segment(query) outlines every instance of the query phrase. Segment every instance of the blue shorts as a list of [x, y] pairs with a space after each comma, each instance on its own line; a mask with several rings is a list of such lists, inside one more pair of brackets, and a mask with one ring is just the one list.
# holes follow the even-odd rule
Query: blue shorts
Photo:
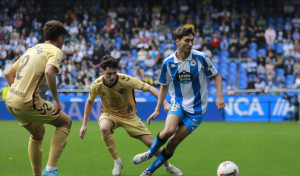
[[174, 114], [178, 116], [179, 116], [180, 120], [180, 124], [182, 123], [187, 127], [191, 134], [199, 125], [200, 125], [203, 119], [203, 114], [193, 114], [188, 112], [184, 110], [180, 104], [175, 102], [171, 104], [171, 107], [168, 114]]

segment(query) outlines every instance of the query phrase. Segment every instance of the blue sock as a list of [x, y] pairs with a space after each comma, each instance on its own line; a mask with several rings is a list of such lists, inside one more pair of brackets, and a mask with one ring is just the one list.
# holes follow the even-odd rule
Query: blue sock
[[150, 148], [150, 153], [152, 156], [156, 154], [158, 149], [163, 145], [164, 145], [166, 141], [163, 141], [163, 140], [159, 138], [159, 134], [161, 133], [159, 133], [156, 138], [153, 142]]
[[148, 166], [148, 170], [152, 173], [157, 169], [168, 160], [173, 156], [168, 154], [165, 151], [165, 149], [163, 149], [159, 156], [157, 158], [152, 164], [149, 168]]

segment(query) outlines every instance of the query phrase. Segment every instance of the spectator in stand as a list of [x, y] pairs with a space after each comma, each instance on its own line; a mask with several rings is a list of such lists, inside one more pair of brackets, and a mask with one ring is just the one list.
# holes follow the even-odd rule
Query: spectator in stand
[[300, 38], [299, 28], [295, 28], [294, 33], [293, 31], [292, 37], [294, 41], [299, 40]]
[[223, 20], [220, 27], [219, 28], [220, 34], [223, 35], [227, 35], [229, 31], [229, 26], [227, 25], [225, 20]]
[[237, 28], [237, 24], [233, 21], [231, 21], [229, 29], [229, 32], [231, 35], [234, 34], [236, 35], [240, 32], [238, 26]]
[[238, 39], [236, 38], [236, 34], [234, 33], [232, 33], [230, 38], [229, 41], [229, 45], [230, 47], [234, 45], [237, 49], [238, 47]]
[[267, 77], [267, 81], [264, 92], [268, 93], [270, 95], [275, 95], [275, 93], [273, 92], [269, 92], [269, 90], [273, 90], [277, 88], [276, 87], [275, 85], [272, 77]]
[[286, 40], [283, 45], [283, 55], [286, 57], [288, 57], [292, 55], [294, 48], [294, 46], [290, 39], [286, 39]]
[[277, 32], [276, 30], [277, 35], [276, 33], [277, 39], [278, 42], [282, 42], [286, 37], [287, 39], [287, 34], [285, 30], [283, 30], [282, 26], [279, 26]]
[[229, 38], [228, 40], [227, 35], [223, 35], [222, 39], [221, 40], [220, 46], [221, 50], [228, 50], [229, 46]]
[[273, 25], [269, 25], [268, 29], [266, 30], [264, 36], [265, 36], [265, 40], [268, 45], [273, 45], [275, 41], [276, 37], [276, 33], [272, 26]]
[[277, 89], [285, 89], [286, 88], [286, 84], [283, 79], [282, 77], [277, 77], [277, 81], [276, 81], [275, 85]]
[[248, 42], [248, 38], [246, 37], [245, 33], [241, 31], [239, 35], [238, 47], [240, 48], [244, 48], [247, 47]]
[[103, 26], [103, 31], [106, 32], [108, 32], [110, 34], [114, 34], [115, 32], [115, 25], [111, 17], [109, 15], [106, 20], [106, 23], [104, 27]]
[[259, 63], [257, 67], [257, 75], [260, 77], [265, 78], [266, 77], [265, 73], [266, 75], [266, 70], [264, 65], [261, 63]]
[[236, 95], [236, 88], [233, 84], [233, 82], [230, 82], [226, 89], [226, 94], [230, 96], [235, 95]]
[[30, 32], [29, 36], [26, 38], [26, 43], [29, 48], [30, 48], [36, 45], [38, 42], [37, 38], [34, 36], [34, 32]]
[[211, 39], [211, 46], [213, 53], [218, 53], [219, 51], [221, 40], [217, 33], [214, 33], [212, 38]]
[[265, 40], [264, 33], [265, 33], [264, 29], [262, 25], [258, 25], [258, 27], [255, 34], [257, 40], [258, 48], [259, 49], [264, 48], [265, 46]]
[[145, 70], [144, 68], [145, 72], [151, 71], [152, 72], [153, 72], [153, 68], [155, 64], [155, 59], [150, 56], [152, 55], [148, 54], [146, 59], [144, 60]]
[[265, 82], [260, 79], [262, 78], [258, 77], [257, 78], [255, 84], [256, 85], [254, 85], [256, 90], [260, 92], [264, 92], [265, 88]]
[[293, 75], [294, 71], [293, 68], [294, 70], [294, 64], [293, 66], [292, 58], [290, 58], [288, 59], [286, 64], [284, 64], [284, 74], [285, 76], [289, 75]]
[[236, 50], [236, 46], [234, 45], [230, 47], [229, 54], [229, 62], [233, 62], [238, 63], [241, 61], [238, 59], [238, 53], [239, 55], [237, 48]]
[[300, 88], [300, 72], [298, 72], [295, 79], [294, 87], [296, 88]]
[[202, 52], [208, 55], [209, 59], [210, 58], [212, 57], [212, 53], [210, 49], [209, 49], [205, 46], [203, 46]]
[[148, 42], [149, 42], [148, 38], [147, 38], [145, 33], [143, 33], [141, 38], [140, 38], [138, 43], [137, 46], [139, 48], [143, 47], [147, 49], [149, 48]]
[[292, 20], [292, 25], [296, 28], [300, 28], [300, 18], [298, 13], [295, 13], [294, 18]]
[[152, 35], [148, 43], [149, 48], [151, 48], [151, 49], [155, 47], [156, 48], [160, 47], [159, 46], [159, 42], [155, 35]]
[[274, 60], [276, 56], [276, 53], [272, 46], [273, 45], [268, 45], [268, 50], [267, 48], [266, 54], [267, 60], [271, 59]]
[[245, 89], [255, 89], [255, 83], [254, 78], [255, 77], [251, 76], [249, 81], [247, 83], [247, 88]]
[[138, 44], [139, 44], [139, 39], [138, 34], [134, 34], [134, 37], [131, 39], [130, 44], [131, 48], [132, 48], [136, 49]]
[[275, 69], [284, 69], [284, 67], [283, 58], [282, 58], [278, 55], [277, 55], [275, 67]]
[[252, 75], [258, 76], [257, 75], [257, 64], [258, 63], [254, 62], [253, 58], [249, 57], [247, 64], [247, 76]]
[[143, 64], [145, 59], [146, 59], [148, 55], [148, 51], [143, 47], [137, 52], [137, 58], [138, 64]]
[[256, 39], [255, 34], [257, 29], [256, 20], [254, 16], [251, 16], [249, 26], [248, 24], [247, 31], [247, 35], [248, 39], [253, 40], [254, 38], [254, 40]]
[[256, 61], [257, 63], [257, 65], [262, 64], [264, 67], [266, 63], [266, 60], [260, 52]]
[[296, 63], [294, 64], [293, 69], [296, 74], [300, 73], [300, 58], [298, 58], [297, 60], [296, 58]]
[[258, 20], [257, 21], [257, 26], [261, 26], [263, 28], [267, 27], [266, 26], [266, 21], [263, 16], [264, 15], [260, 15]]
[[265, 65], [266, 75], [268, 80], [270, 80], [270, 79], [275, 77], [275, 65], [274, 65], [272, 60], [269, 60], [267, 64]]
[[128, 42], [126, 40], [122, 40], [121, 46], [120, 49], [121, 54], [123, 55], [128, 53], [130, 49]]
[[164, 53], [164, 57], [166, 58], [172, 54], [174, 53], [174, 49], [173, 49], [172, 45], [168, 44], [170, 45], [167, 45], [167, 48]]
[[134, 77], [140, 80], [144, 80], [144, 72], [141, 66], [138, 65], [138, 67], [137, 65], [133, 75]]
[[206, 20], [205, 25], [204, 25], [202, 30], [203, 36], [203, 38], [210, 38], [213, 33], [213, 27], [211, 25], [209, 20]]
[[247, 62], [248, 57], [248, 53], [245, 48], [241, 48], [240, 53], [239, 51], [238, 57], [240, 62]]

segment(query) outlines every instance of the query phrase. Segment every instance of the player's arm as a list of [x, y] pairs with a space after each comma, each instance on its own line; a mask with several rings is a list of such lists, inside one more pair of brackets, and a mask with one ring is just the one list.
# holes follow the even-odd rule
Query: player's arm
[[151, 114], [147, 120], [147, 122], [150, 126], [150, 121], [156, 119], [154, 118], [158, 117], [160, 110], [162, 105], [165, 100], [167, 93], [168, 93], [169, 85], [161, 85], [161, 89], [158, 97], [158, 101], [154, 112]]
[[85, 107], [84, 113], [84, 117], [80, 131], [80, 136], [83, 140], [85, 135], [85, 134], [87, 130], [87, 123], [92, 110], [94, 101], [88, 99], [86, 102]]
[[10, 87], [14, 82], [14, 79], [16, 75], [16, 70], [12, 67], [5, 73], [5, 77]]
[[[158, 99], [159, 97], [159, 91], [154, 87], [150, 85], [149, 90], [149, 91], [152, 95]], [[170, 104], [165, 100], [163, 102], [164, 109], [167, 113], [168, 112], [170, 108]]]
[[45, 74], [47, 83], [50, 90], [54, 99], [54, 103], [55, 111], [54, 110], [53, 114], [56, 114], [60, 112], [61, 111], [61, 107], [58, 96], [56, 81], [56, 74], [58, 69], [53, 65], [49, 64], [47, 64], [45, 70]]
[[218, 108], [219, 109], [223, 109], [225, 106], [225, 102], [223, 98], [222, 85], [222, 78], [218, 72], [217, 74], [213, 76], [215, 85], [217, 90], [217, 93], [216, 104]]

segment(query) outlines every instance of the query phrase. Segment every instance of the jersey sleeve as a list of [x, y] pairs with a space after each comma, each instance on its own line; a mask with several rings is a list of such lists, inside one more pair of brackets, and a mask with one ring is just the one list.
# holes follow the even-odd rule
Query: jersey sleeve
[[217, 74], [218, 72], [216, 68], [215, 68], [207, 54], [205, 54], [204, 57], [204, 63], [203, 63], [205, 74], [207, 78], [211, 77]]
[[12, 66], [15, 70], [18, 70], [20, 63], [23, 58], [24, 55], [22, 55], [19, 59], [14, 62]]
[[92, 84], [90, 88], [88, 100], [93, 102], [96, 98], [98, 94], [97, 95], [96, 88], [95, 84]]
[[159, 83], [163, 85], [169, 85], [171, 81], [171, 77], [168, 71], [168, 63], [166, 62], [164, 62], [162, 66], [160, 75], [159, 79]]
[[130, 76], [126, 75], [121, 75], [121, 78], [128, 86], [129, 87], [133, 89], [141, 90], [141, 91], [145, 92], [149, 91], [150, 85], [142, 81]]
[[49, 55], [47, 64], [50, 64], [56, 67], [58, 70], [59, 72], [59, 68], [61, 64], [62, 60], [63, 54], [61, 50], [57, 49], [58, 50], [51, 50], [50, 54]]

